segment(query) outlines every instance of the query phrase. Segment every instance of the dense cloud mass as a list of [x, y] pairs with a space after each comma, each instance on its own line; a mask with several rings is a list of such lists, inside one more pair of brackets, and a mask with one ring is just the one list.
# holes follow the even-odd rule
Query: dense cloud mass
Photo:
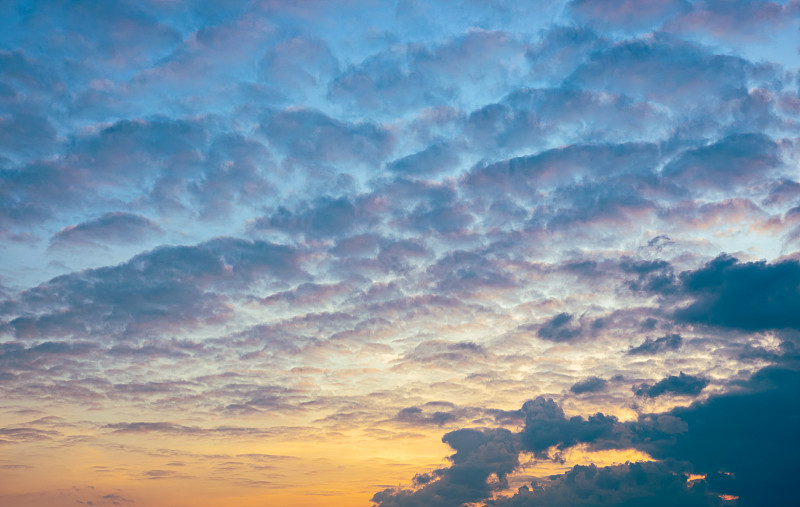
[[433, 1], [121, 0], [113, 2], [7, 0], [0, 15], [0, 448], [0, 505], [287, 505], [473, 506], [594, 505], [782, 505], [790, 503], [797, 450], [800, 337], [800, 71], [798, 0], [627, 0]]
[[[800, 443], [793, 425], [800, 413], [800, 376], [797, 369], [770, 367], [759, 372], [729, 394], [713, 396], [707, 400], [659, 414], [641, 414], [637, 421], [625, 422], [601, 413], [585, 418], [578, 416], [566, 418], [562, 409], [551, 399], [539, 398], [526, 402], [521, 409], [525, 416], [524, 430], [502, 440], [515, 442], [514, 453], [532, 452], [547, 460], [546, 450], [554, 447], [563, 450], [580, 443], [599, 449], [637, 448], [662, 461], [629, 463], [602, 468], [578, 465], [561, 475], [535, 481], [530, 486], [524, 486], [512, 497], [487, 503], [502, 506], [568, 505], [723, 505], [723, 497], [738, 497], [738, 505], [788, 504], [794, 496], [792, 483], [794, 452]], [[450, 491], [446, 483], [425, 481], [416, 492], [387, 490], [372, 498], [379, 505], [425, 505], [417, 500], [433, 494], [441, 505], [462, 505], [465, 500]], [[500, 477], [508, 476], [510, 459], [484, 460], [480, 478], [494, 472]], [[461, 472], [455, 454], [451, 459], [454, 464], [448, 470], [436, 470], [434, 477], [448, 477]], [[687, 482], [690, 474], [703, 474], [703, 480]], [[489, 445], [484, 437], [476, 445]], [[447, 436], [443, 440], [458, 450]]]

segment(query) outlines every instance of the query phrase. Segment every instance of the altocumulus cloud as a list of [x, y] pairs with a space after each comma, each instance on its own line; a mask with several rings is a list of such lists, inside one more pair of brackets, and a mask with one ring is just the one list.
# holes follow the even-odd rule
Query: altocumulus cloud
[[[263, 502], [307, 506], [343, 489], [340, 448], [359, 448], [347, 487], [382, 506], [545, 505], [728, 505], [788, 504], [796, 466], [800, 308], [800, 185], [798, 177], [797, 1], [572, 0], [517, 2], [362, 1], [288, 2], [266, 0], [67, 2], [7, 0], [0, 18], [0, 343], [1, 443], [10, 450], [0, 482], [77, 493], [62, 477], [42, 475], [38, 457], [63, 464], [69, 446], [115, 451], [92, 479], [98, 490], [63, 502], [126, 503], [155, 498], [152, 482], [193, 493], [213, 478], [220, 506], [252, 493]], [[193, 453], [199, 441], [235, 446], [253, 443], [311, 451], [278, 471], [268, 458]], [[557, 476], [520, 480], [578, 454], [623, 450], [645, 452], [653, 461], [602, 466], [582, 463]], [[426, 467], [387, 449], [431, 444], [441, 433], [452, 452], [447, 463]], [[101, 489], [102, 472], [127, 477], [129, 489]], [[417, 465], [409, 486], [380, 491]], [[142, 466], [139, 451], [126, 446], [134, 436], [154, 463]], [[29, 498], [54, 498], [32, 487]]]

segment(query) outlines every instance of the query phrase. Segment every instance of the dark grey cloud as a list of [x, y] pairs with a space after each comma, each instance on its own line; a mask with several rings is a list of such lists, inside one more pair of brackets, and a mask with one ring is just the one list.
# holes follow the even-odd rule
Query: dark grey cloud
[[[677, 290], [676, 285], [676, 276], [673, 268], [670, 263], [662, 260], [648, 261], [638, 261], [631, 259], [623, 259], [620, 263], [620, 269], [625, 273], [636, 274], [636, 279], [626, 281], [627, 287], [634, 291], [642, 291], [659, 293], [663, 295], [668, 295], [673, 293]], [[658, 249], [658, 245], [669, 244], [662, 240], [652, 244]]]
[[525, 426], [520, 435], [524, 449], [534, 453], [538, 458], [547, 458], [549, 448], [556, 446], [560, 451], [580, 443], [585, 443], [596, 449], [615, 448], [625, 427], [615, 417], [597, 413], [585, 419], [579, 416], [567, 418], [561, 408], [551, 399], [540, 396], [523, 404], [521, 411], [525, 414]]
[[675, 317], [681, 322], [712, 325], [751, 331], [761, 331], [771, 329], [800, 329], [800, 263], [794, 260], [787, 260], [768, 264], [764, 261], [741, 263], [736, 258], [723, 254], [694, 271], [686, 271], [679, 275], [680, 283], [679, 287], [684, 295], [694, 300], [690, 305], [675, 312]]
[[[445, 434], [442, 440], [457, 452], [449, 458], [452, 463], [450, 467], [436, 470], [429, 474], [418, 475], [414, 482], [422, 487], [416, 491], [387, 489], [374, 495], [372, 501], [383, 507], [448, 507], [481, 500], [487, 498], [492, 492], [504, 489], [507, 485], [507, 475], [519, 466], [516, 436], [509, 431], [504, 429], [463, 429]], [[487, 479], [495, 473], [497, 481], [491, 484]]]
[[551, 477], [547, 480], [536, 480], [530, 486], [522, 486], [513, 497], [489, 502], [486, 504], [499, 507], [604, 506], [640, 506], [669, 507], [677, 505], [708, 507], [725, 505], [718, 495], [709, 491], [705, 481], [687, 482], [688, 473], [671, 463], [659, 462], [637, 462], [605, 467], [577, 465], [562, 475]]
[[698, 473], [709, 473], [709, 486], [713, 478], [718, 482], [719, 492], [739, 496], [738, 505], [747, 506], [788, 504], [794, 496], [792, 484], [796, 458], [795, 450], [800, 448], [800, 443], [795, 423], [800, 414], [800, 376], [797, 370], [783, 367], [768, 367], [758, 372], [738, 389], [725, 395], [713, 396], [706, 402], [694, 403], [690, 407], [674, 409], [668, 414], [683, 421], [688, 431], [672, 436], [643, 435], [644, 439], [635, 446], [648, 452], [656, 459], [672, 459], [691, 462]]
[[340, 257], [359, 256], [370, 256], [376, 254], [379, 245], [381, 241], [381, 237], [376, 234], [361, 234], [340, 239], [331, 250], [332, 253]]
[[653, 398], [665, 395], [692, 396], [697, 396], [710, 382], [707, 378], [689, 375], [681, 372], [678, 376], [671, 375], [659, 381], [652, 385], [648, 384], [642, 384], [634, 387], [634, 392], [636, 396], [640, 396]]
[[660, 353], [671, 350], [676, 350], [682, 346], [682, 338], [680, 334], [670, 334], [653, 340], [649, 337], [641, 344], [628, 350], [627, 355], [651, 355]]
[[[57, 217], [64, 211], [78, 211], [90, 216], [108, 210], [105, 215], [64, 231], [53, 239], [55, 244], [80, 243], [104, 229], [108, 241], [123, 241], [136, 227], [131, 216], [115, 215], [121, 207], [134, 211], [150, 206], [163, 214], [187, 213], [209, 219], [226, 217], [237, 205], [260, 203], [273, 190], [266, 171], [273, 164], [269, 151], [258, 141], [232, 133], [218, 133], [218, 126], [204, 119], [193, 118], [184, 120], [158, 116], [144, 119], [121, 120], [97, 130], [74, 135], [58, 158], [24, 164], [0, 171], [0, 196], [4, 197], [0, 210], [0, 222], [29, 227]], [[109, 226], [115, 220], [120, 227]]]
[[[618, 465], [613, 467], [577, 466], [563, 475], [535, 481], [510, 498], [487, 501], [489, 505], [509, 506], [558, 505], [722, 505], [720, 495], [738, 496], [737, 506], [789, 504], [794, 497], [793, 480], [797, 449], [800, 443], [795, 423], [800, 415], [800, 375], [795, 368], [769, 367], [758, 372], [728, 393], [713, 395], [707, 400], [659, 414], [643, 414], [635, 421], [624, 423], [601, 413], [585, 418], [578, 416], [568, 418], [553, 400], [542, 397], [526, 402], [520, 411], [525, 417], [524, 429], [520, 433], [504, 436], [503, 441], [509, 443], [500, 455], [483, 461], [474, 479], [483, 481], [483, 488], [473, 487], [471, 496], [449, 496], [449, 482], [439, 480], [460, 475], [455, 466], [434, 472], [415, 482], [418, 490], [384, 490], [372, 499], [381, 506], [424, 506], [434, 498], [443, 505], [456, 505], [460, 502], [486, 500], [491, 490], [485, 479], [493, 472], [502, 478], [518, 466], [510, 455], [528, 451], [544, 459], [549, 448], [564, 449], [582, 443], [593, 449], [636, 448], [661, 461]], [[475, 440], [474, 448], [487, 444], [486, 430], [458, 430]], [[689, 473], [706, 475], [705, 481], [687, 482]], [[472, 459], [483, 459], [486, 453], [474, 453]], [[445, 440], [456, 449], [459, 442]]]
[[569, 341], [580, 337], [582, 332], [580, 326], [576, 326], [572, 324], [574, 316], [570, 314], [561, 312], [553, 317], [540, 326], [537, 332], [537, 336], [543, 339], [551, 341], [560, 342]]
[[577, 382], [570, 387], [570, 391], [574, 394], [582, 394], [599, 392], [605, 390], [608, 384], [608, 380], [592, 376]]
[[110, 244], [121, 244], [138, 242], [151, 235], [161, 232], [160, 227], [154, 222], [140, 215], [123, 212], [109, 212], [97, 218], [63, 228], [56, 233], [50, 240], [51, 247], [70, 246], [86, 246]]

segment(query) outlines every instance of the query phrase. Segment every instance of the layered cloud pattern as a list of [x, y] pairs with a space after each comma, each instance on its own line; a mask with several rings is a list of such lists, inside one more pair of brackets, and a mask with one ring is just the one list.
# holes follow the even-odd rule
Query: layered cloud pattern
[[0, 18], [0, 488], [0, 503], [11, 505], [238, 505], [426, 507], [599, 505], [788, 505], [794, 502], [800, 416], [800, 3], [796, 0], [371, 1], [183, 0], [55, 1], [6, 0]]

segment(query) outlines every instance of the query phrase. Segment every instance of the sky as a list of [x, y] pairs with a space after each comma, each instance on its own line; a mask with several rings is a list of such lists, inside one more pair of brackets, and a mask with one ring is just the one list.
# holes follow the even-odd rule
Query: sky
[[795, 503], [800, 437], [800, 2], [752, 0], [447, 0], [195, 0], [0, 0], [0, 427], [0, 504], [18, 507], [94, 505], [349, 507], [758, 506]]

